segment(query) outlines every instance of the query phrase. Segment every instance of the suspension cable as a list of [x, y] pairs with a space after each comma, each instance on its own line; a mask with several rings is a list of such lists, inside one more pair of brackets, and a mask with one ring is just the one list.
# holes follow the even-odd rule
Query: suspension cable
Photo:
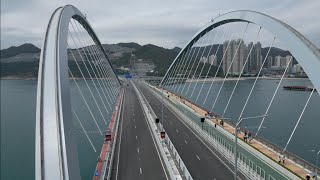
[[[214, 59], [212, 63], [211, 63], [206, 75], [204, 81], [202, 83], [200, 90], [200, 92], [199, 92], [195, 102], [197, 102], [198, 99], [201, 93], [204, 86], [204, 84], [206, 81], [208, 77], [210, 71], [213, 65], [214, 60], [218, 61], [217, 60], [217, 54], [220, 48], [221, 44], [219, 42], [218, 48], [217, 48], [215, 53], [214, 55]], [[224, 28], [224, 30], [221, 40], [223, 39], [227, 30], [227, 28]]]
[[[226, 49], [223, 54], [222, 58], [217, 69], [214, 77], [210, 85], [209, 90], [208, 90], [203, 103], [202, 102], [203, 106], [207, 100], [209, 94], [213, 85], [213, 83], [214, 83], [220, 68], [221, 68], [222, 63], [228, 48], [229, 48], [230, 42], [230, 40], [227, 45]], [[233, 30], [230, 38], [231, 39], [232, 39], [234, 34], [234, 32]]]
[[[206, 64], [206, 62], [204, 62], [201, 69], [198, 77], [195, 84], [196, 84], [193, 89], [190, 97], [191, 99], [193, 96], [193, 94], [198, 83], [204, 68]], [[216, 32], [214, 38], [212, 45], [211, 45], [209, 50], [207, 56], [205, 56], [207, 61], [209, 61], [209, 55], [211, 52], [212, 48], [217, 36], [218, 32]], [[206, 50], [207, 45], [205, 48]], [[214, 30], [213, 28], [212, 32]]]
[[[190, 54], [191, 50], [190, 51], [191, 46], [189, 46], [185, 54], [184, 59], [185, 60], [182, 65], [179, 71], [180, 74], [184, 76], [183, 72], [184, 74], [184, 68], [188, 61], [188, 58]], [[184, 77], [182, 77], [180, 83], [177, 83], [179, 84], [179, 88], [180, 87], [182, 83], [181, 82], [185, 81], [184, 80]], [[175, 91], [177, 87], [173, 90]]]
[[[107, 113], [108, 115], [109, 113], [109, 112], [107, 108], [99, 91], [95, 83], [93, 78], [92, 77], [90, 72], [84, 60], [82, 59], [81, 59], [89, 75], [91, 80], [92, 80], [94, 86], [98, 94], [105, 109]], [[78, 33], [76, 32], [74, 27], [72, 21], [70, 21], [73, 29], [75, 32], [77, 38], [80, 44], [81, 47], [82, 45], [83, 49], [87, 48], [82, 43], [79, 36], [78, 37]], [[87, 60], [90, 61], [86, 53], [84, 53]], [[95, 76], [97, 78], [96, 74], [93, 69], [92, 69]], [[99, 80], [98, 83], [99, 85]], [[78, 30], [79, 32], [79, 29]]]
[[[195, 51], [195, 48], [192, 48], [193, 44], [192, 45], [191, 44], [189, 48], [189, 52], [187, 58], [187, 59], [182, 69], [183, 79], [185, 79], [185, 74], [187, 70], [188, 69], [185, 69], [187, 64], [189, 64], [190, 60], [189, 62], [190, 58], [189, 58], [192, 53], [190, 53]], [[180, 83], [178, 88], [177, 91], [178, 93], [181, 87], [181, 83]], [[183, 82], [186, 83], [186, 80]]]
[[[189, 79], [191, 73], [197, 58], [201, 48], [199, 47], [197, 52], [196, 55], [195, 59], [194, 59], [190, 70], [188, 74], [187, 79]], [[185, 83], [182, 89], [181, 93], [182, 95], [186, 86], [186, 83]], [[203, 37], [204, 35], [199, 38], [201, 39], [202, 37], [202, 42], [198, 44], [204, 43], [204, 38]], [[194, 53], [191, 58], [190, 63], [192, 61]], [[194, 47], [195, 49], [197, 48], [195, 47]], [[192, 83], [190, 82], [189, 82], [190, 84]], [[205, 35], [207, 32], [206, 30], [206, 32]], [[188, 71], [188, 68], [187, 69]]]
[[[70, 46], [67, 43], [67, 46], [69, 49], [80, 72], [85, 82], [86, 86], [87, 86], [92, 97], [96, 105], [97, 106], [101, 116], [102, 116], [102, 118], [106, 125], [106, 121], [105, 119], [97, 102], [94, 96], [88, 83], [87, 82], [86, 78], [83, 73], [73, 53], [71, 50]], [[79, 51], [78, 47], [76, 47], [81, 59], [83, 60], [83, 58], [80, 51]], [[76, 44], [70, 32], [69, 31], [70, 35], [70, 36], [74, 43], [76, 46]], [[90, 74], [89, 76], [92, 78]]]
[[285, 151], [291, 140], [292, 136], [293, 136], [298, 125], [299, 124], [302, 117], [309, 102], [314, 92], [315, 88], [313, 88], [312, 91], [309, 96], [307, 102], [306, 102], [304, 107], [301, 113], [295, 126], [289, 138], [289, 140], [288, 140], [286, 145], [284, 149], [283, 148], [283, 152]]
[[[112, 101], [112, 99], [110, 95], [111, 92], [108, 91], [106, 86], [106, 82], [103, 80], [104, 78], [103, 72], [102, 74], [98, 69], [95, 64], [91, 65], [93, 62], [94, 61], [90, 62], [89, 63], [90, 66], [93, 70], [93, 66], [96, 69], [97, 73], [99, 76], [100, 77], [98, 82], [99, 82], [100, 87], [109, 106], [110, 110], [112, 110], [111, 104], [110, 106], [109, 100], [111, 101]], [[91, 55], [92, 53], [92, 57], [95, 61], [96, 62], [98, 61], [98, 57], [96, 56], [96, 52], [94, 51], [92, 46], [95, 46], [93, 45], [91, 46], [88, 46], [88, 48], [90, 52]], [[84, 38], [86, 42], [89, 42], [88, 44], [90, 44], [90, 40], [89, 41], [85, 38]], [[101, 85], [102, 84], [104, 88], [104, 91]], [[107, 94], [109, 98], [109, 99], [108, 101], [108, 99], [106, 95]], [[100, 82], [101, 80], [101, 84]], [[106, 90], [106, 94], [105, 92]], [[93, 43], [94, 45], [94, 42]], [[93, 71], [94, 73], [94, 70]]]
[[87, 106], [88, 109], [91, 115], [93, 120], [94, 120], [95, 124], [99, 131], [101, 135], [103, 135], [101, 130], [90, 108], [90, 107], [87, 102], [81, 90], [81, 89], [75, 79], [70, 69], [68, 67], [68, 70], [77, 87], [80, 93], [80, 94], [84, 101], [86, 106]]
[[[291, 62], [292, 58], [292, 57], [291, 55], [289, 62], [287, 64], [285, 71], [283, 73], [279, 83], [278, 84], [276, 88], [275, 92], [274, 92], [270, 102], [266, 110], [265, 114], [268, 114], [270, 108], [272, 104], [276, 94], [285, 75]], [[262, 126], [263, 123], [266, 117], [264, 116], [260, 124], [256, 133], [254, 134], [257, 135]]]
[[[192, 61], [192, 57], [193, 57], [196, 50], [196, 48], [192, 46], [196, 43], [197, 42], [193, 42], [193, 44], [191, 45], [190, 46], [191, 51], [190, 52], [188, 56], [187, 64], [188, 64], [187, 66], [183, 68], [183, 72], [184, 72], [183, 78], [186, 79], [184, 85], [185, 85], [188, 78], [189, 77], [186, 77], [187, 72]], [[181, 93], [181, 95], [183, 91], [182, 91], [180, 92], [180, 88], [182, 87], [182, 84], [180, 84], [177, 91], [178, 94], [179, 92]]]
[[[251, 46], [250, 50], [249, 51], [248, 55], [242, 68], [241, 72], [240, 72], [235, 85], [229, 98], [226, 106], [224, 109], [222, 116], [223, 118], [225, 114], [231, 100], [235, 91], [235, 89], [236, 89], [242, 74], [248, 61], [251, 54], [252, 50], [254, 46]], [[254, 44], [256, 43], [260, 33], [262, 27], [260, 27], [258, 31], [257, 35], [255, 39]]]
[[93, 144], [86, 131], [79, 118], [74, 109], [72, 107], [72, 110], [74, 114], [82, 129], [85, 134], [86, 137], [94, 151], [95, 153], [96, 151], [96, 149]]
[[276, 37], [274, 37], [272, 42], [265, 57], [263, 62], [260, 68], [256, 78], [255, 79], [254, 83], [247, 98], [245, 103], [243, 107], [239, 117], [237, 121], [238, 122], [241, 118], [245, 109], [250, 98], [254, 88], [259, 77], [263, 67], [268, 56], [272, 47], [274, 42], [275, 42]]
[[[241, 39], [234, 55], [230, 64], [224, 78], [222, 83], [220, 87], [217, 95], [213, 104], [211, 108], [211, 112], [215, 106], [216, 103], [218, 99], [224, 84], [227, 77], [232, 66], [236, 56], [241, 45]], [[244, 32], [242, 36], [242, 41], [244, 38], [249, 24], [248, 22]], [[225, 63], [227, 64], [226, 60]], [[231, 39], [230, 41], [232, 41]]]
[[[200, 56], [200, 58], [198, 62], [195, 70], [191, 79], [191, 82], [188, 87], [187, 91], [185, 95], [189, 94], [188, 93], [194, 78], [198, 69], [200, 62], [201, 58], [202, 58], [204, 53], [207, 46], [206, 45], [204, 49], [203, 47], [203, 50]], [[207, 42], [209, 42], [211, 38], [212, 34], [213, 33], [210, 33], [210, 37], [209, 37]], [[196, 61], [198, 56], [198, 54], [195, 59]], [[201, 48], [199, 45], [199, 52]], [[197, 84], [196, 83], [194, 87], [196, 87]], [[208, 34], [208, 31], [207, 32]], [[203, 42], [204, 44], [204, 41]]]

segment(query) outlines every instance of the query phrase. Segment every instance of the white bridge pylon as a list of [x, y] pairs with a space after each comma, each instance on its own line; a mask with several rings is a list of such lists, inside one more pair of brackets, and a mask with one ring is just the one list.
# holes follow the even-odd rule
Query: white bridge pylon
[[175, 59], [169, 68], [161, 82], [159, 86], [164, 86], [165, 84], [172, 75], [175, 66], [184, 56], [191, 47], [202, 37], [213, 29], [228, 23], [237, 22], [246, 22], [255, 24], [264, 28], [271, 32], [271, 33], [285, 45], [299, 63], [306, 73], [316, 89], [320, 90], [320, 52], [318, 48], [305, 37], [297, 31], [285, 23], [279, 20], [267, 15], [258, 12], [245, 10], [239, 10], [220, 15], [198, 31], [185, 46], [180, 52]]
[[[81, 179], [80, 174], [78, 156], [76, 146], [74, 125], [73, 125], [69, 81], [69, 75], [68, 71], [71, 72], [68, 66], [68, 50], [72, 52], [68, 44], [68, 34], [71, 32], [69, 24], [77, 23], [76, 28], [82, 28], [88, 35], [93, 45], [87, 46], [83, 46], [82, 53], [86, 55], [90, 50], [92, 62], [86, 62], [86, 64], [93, 64], [98, 71], [96, 76], [90, 79], [99, 83], [101, 81], [105, 89], [99, 89], [104, 95], [108, 93], [109, 99], [101, 99], [101, 101], [112, 104], [117, 97], [120, 90], [121, 84], [113, 69], [105, 51], [102, 46], [98, 38], [84, 16], [78, 9], [70, 5], [57, 8], [52, 15], [47, 28], [44, 41], [41, 52], [39, 67], [37, 97], [35, 158], [35, 176], [37, 180], [54, 180], [61, 179], [66, 180], [70, 179], [75, 180]], [[79, 49], [76, 48], [82, 60]], [[78, 56], [74, 61], [80, 61]], [[82, 39], [82, 43], [86, 39]], [[105, 92], [109, 90], [113, 92]], [[83, 77], [84, 80], [88, 78]]]

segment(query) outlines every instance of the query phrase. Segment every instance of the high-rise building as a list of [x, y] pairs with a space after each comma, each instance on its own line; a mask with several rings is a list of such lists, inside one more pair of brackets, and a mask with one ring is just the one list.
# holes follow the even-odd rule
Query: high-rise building
[[227, 73], [228, 69], [229, 65], [230, 67], [232, 52], [232, 46], [233, 40], [229, 41], [225, 41], [223, 44], [223, 57], [222, 62], [223, 60], [222, 68], [224, 73]]
[[255, 45], [254, 50], [255, 48], [255, 55], [254, 57], [257, 63], [256, 65], [256, 69], [255, 69], [256, 71], [259, 70], [262, 65], [262, 60], [263, 62], [262, 58], [261, 49], [261, 43], [259, 42], [258, 41]]
[[[236, 40], [232, 40], [231, 39], [230, 44], [227, 40], [224, 44], [224, 51], [225, 55], [223, 61], [223, 69], [224, 73], [235, 74], [240, 74], [243, 67], [245, 55], [245, 50], [246, 46], [244, 45], [244, 41], [240, 39]], [[228, 44], [229, 43], [229, 47]], [[229, 69], [229, 73], [228, 71]]]
[[[260, 68], [262, 64], [261, 44], [262, 43], [258, 42], [255, 44], [253, 44], [252, 42], [248, 44], [247, 49], [247, 53], [249, 53], [250, 52], [248, 62], [248, 71], [252, 73], [253, 73], [257, 72]], [[252, 48], [252, 50], [250, 49]], [[251, 50], [251, 52], [249, 51]]]
[[304, 72], [300, 64], [297, 64], [293, 65], [293, 66], [292, 70], [293, 68], [293, 73], [303, 73]]
[[285, 60], [285, 68], [288, 64], [288, 68], [292, 68], [293, 64], [293, 61], [292, 56], [288, 55], [284, 58]]
[[218, 60], [216, 56], [214, 55], [210, 55], [212, 56], [209, 56], [208, 64], [209, 62], [209, 64], [214, 66], [218, 66]]
[[246, 47], [243, 40], [239, 39], [237, 42], [237, 46], [239, 46], [238, 53], [237, 51], [237, 55], [238, 61], [237, 59], [238, 64], [233, 73], [236, 74], [242, 73], [241, 72], [243, 68], [244, 62], [246, 58], [245, 54], [246, 56]]
[[282, 57], [280, 56], [276, 56], [274, 60], [274, 67], [279, 68], [281, 67], [281, 61]]
[[268, 57], [265, 64], [267, 66], [264, 66], [268, 69], [270, 69], [273, 65], [273, 57], [272, 56], [268, 56]]
[[200, 62], [205, 63], [209, 63], [207, 61], [209, 60], [205, 57], [201, 57], [200, 60]]
[[248, 63], [247, 61], [248, 66], [247, 64], [248, 68], [247, 69], [249, 73], [252, 69], [252, 67], [256, 66], [256, 64], [254, 60], [253, 62], [254, 53], [254, 49], [253, 49], [254, 47], [253, 42], [250, 42], [247, 47], [247, 53], [249, 57], [248, 58]]

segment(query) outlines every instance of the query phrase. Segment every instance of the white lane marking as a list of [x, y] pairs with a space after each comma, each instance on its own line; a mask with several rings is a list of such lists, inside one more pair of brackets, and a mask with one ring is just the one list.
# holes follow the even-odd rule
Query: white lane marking
[[136, 135], [136, 139], [137, 141], [137, 137]]
[[185, 143], [188, 144], [186, 140], [185, 139]]
[[137, 148], [137, 151], [139, 155], [139, 148]]
[[142, 174], [142, 169], [140, 167], [140, 174]]
[[136, 129], [136, 126], [135, 127]]
[[[157, 152], [159, 158], [164, 172], [167, 180], [169, 180], [169, 178], [167, 174], [166, 170], [164, 166], [163, 160], [162, 159], [158, 148], [156, 144], [155, 139], [153, 136], [154, 135], [151, 135], [153, 142]], [[151, 127], [150, 126], [148, 122], [147, 124], [150, 134], [152, 133]], [[144, 115], [146, 122], [147, 120], [147, 118], [146, 113], [147, 112], [143, 111], [143, 115]], [[140, 100], [139, 101], [140, 106], [142, 109], [142, 104]]]
[[[178, 118], [182, 124], [184, 124], [192, 133], [193, 134], [207, 147], [209, 151], [213, 154], [219, 159], [221, 163], [223, 163], [228, 170], [233, 173], [234, 171], [219, 157], [205, 142], [195, 133], [193, 129], [192, 129], [186, 124], [182, 118], [181, 119], [179, 115], [178, 115], [165, 104], [164, 105], [167, 109], [168, 110]], [[160, 98], [153, 94], [155, 98], [159, 99], [157, 100], [160, 101], [161, 101]], [[237, 179], [241, 180], [241, 179], [238, 175]]]
[[[122, 134], [122, 130], [123, 120], [124, 114], [122, 114], [121, 121], [120, 131], [119, 134], [120, 132], [119, 139], [119, 146], [118, 151], [117, 164], [116, 179], [117, 180], [118, 178], [119, 161], [120, 156], [121, 140]], [[126, 100], [125, 96], [126, 98], [125, 94], [125, 90], [124, 89], [123, 99], [124, 97], [122, 106], [121, 110], [125, 109], [124, 108], [125, 100]]]
[[198, 155], [197, 154], [196, 156], [199, 161], [200, 159]]
[[178, 133], [179, 132], [176, 128], [176, 132]]
[[172, 124], [171, 120], [170, 123], [171, 124]]

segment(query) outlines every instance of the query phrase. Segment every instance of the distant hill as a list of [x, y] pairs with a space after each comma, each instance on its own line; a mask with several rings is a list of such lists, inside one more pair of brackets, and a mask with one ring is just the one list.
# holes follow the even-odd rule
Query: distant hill
[[[268, 55], [269, 56], [273, 57], [273, 58], [277, 56], [281, 56], [284, 57], [288, 55], [293, 55], [288, 51], [286, 51], [279, 48], [273, 47], [272, 46]], [[264, 47], [266, 48], [262, 48], [261, 51], [262, 56], [265, 57], [267, 55], [269, 48], [270, 47]], [[297, 64], [298, 62], [294, 59], [292, 60], [293, 64]]]
[[[166, 72], [173, 61], [181, 50], [181, 48], [177, 47], [169, 49], [150, 44], [144, 45], [142, 46], [133, 42], [128, 43], [108, 44], [102, 44], [111, 61], [112, 65], [117, 69], [121, 69], [123, 67], [131, 68], [130, 61], [132, 57], [153, 63], [155, 66], [154, 73], [150, 74], [156, 76], [163, 76]], [[10, 47], [10, 48], [1, 50], [1, 77], [11, 76], [28, 77], [36, 77], [40, 55], [40, 49], [31, 44], [24, 44], [17, 47]], [[223, 55], [223, 46], [218, 44], [214, 44], [216, 45], [203, 47], [193, 47], [188, 57], [199, 60], [201, 57], [205, 57], [216, 54], [218, 58], [218, 64], [221, 60]], [[272, 46], [269, 56], [274, 57], [278, 55], [283, 56], [290, 55], [290, 52]], [[71, 51], [77, 59], [80, 59], [80, 55], [78, 54], [78, 50], [75, 49]], [[262, 53], [263, 57], [267, 54], [268, 48], [262, 48]], [[82, 48], [80, 53], [84, 56], [85, 53], [90, 53], [85, 51], [86, 48]], [[70, 53], [68, 59], [73, 61], [73, 59]], [[74, 62], [68, 64], [76, 67]], [[294, 59], [293, 64], [297, 63]]]
[[124, 47], [132, 48], [137, 49], [138, 49], [142, 46], [140, 44], [132, 42], [128, 42], [130, 43], [118, 43], [117, 45]]
[[182, 50], [180, 47], [174, 47], [172, 50], [178, 53]]
[[20, 46], [13, 46], [6, 49], [0, 50], [1, 57], [0, 57], [1, 59], [6, 58], [12, 57], [18, 55], [18, 54], [27, 53], [39, 53], [40, 51], [40, 49], [32, 44], [27, 43]]
[[155, 71], [158, 71], [158, 75], [163, 76], [177, 55], [178, 54], [177, 52], [173, 50], [167, 49], [150, 44], [148, 44], [143, 46], [133, 53], [135, 54], [137, 58], [146, 60], [154, 63], [156, 67], [155, 66]]
[[[130, 67], [130, 62], [131, 54], [133, 54], [139, 59], [143, 59], [147, 61], [151, 62], [155, 64], [155, 71], [159, 73], [153, 74], [154, 75], [164, 75], [164, 74], [178, 53], [178, 48], [171, 49], [167, 49], [150, 44], [142, 46], [137, 43], [129, 42], [130, 43], [107, 44], [102, 44], [102, 45], [115, 68], [118, 68], [122, 66], [126, 67]], [[31, 44], [26, 44], [19, 46], [1, 50], [1, 77], [13, 76], [22, 78], [27, 76], [28, 78], [37, 76], [38, 65], [40, 57], [40, 49], [35, 46]], [[68, 59], [70, 60], [69, 62], [70, 68], [73, 69], [76, 67], [75, 63], [70, 61], [73, 61], [72, 55], [69, 53]], [[74, 56], [78, 59], [80, 59], [80, 55], [78, 54], [78, 50], [72, 50]], [[83, 57], [86, 48], [82, 48], [81, 50]]]

